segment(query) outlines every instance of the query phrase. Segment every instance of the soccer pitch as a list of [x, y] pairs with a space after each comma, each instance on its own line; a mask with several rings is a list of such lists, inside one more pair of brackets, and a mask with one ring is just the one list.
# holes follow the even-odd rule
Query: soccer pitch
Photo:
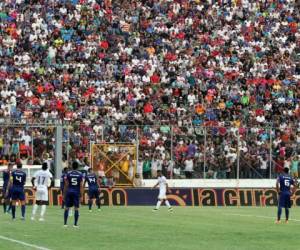
[[42, 222], [30, 220], [31, 207], [27, 207], [26, 221], [20, 221], [20, 208], [17, 208], [17, 220], [13, 222], [10, 215], [0, 214], [0, 249], [14, 250], [33, 249], [67, 250], [92, 249], [115, 250], [135, 250], [179, 249], [196, 250], [200, 249], [217, 250], [269, 249], [273, 250], [296, 249], [299, 244], [299, 239], [297, 235], [300, 225], [300, 212], [298, 208], [291, 209], [291, 221], [286, 225], [283, 220], [281, 225], [274, 224], [276, 211], [276, 207], [261, 208], [243, 207], [239, 208], [227, 207], [174, 207], [174, 213], [168, 212], [166, 207], [162, 207], [158, 212], [152, 212], [151, 207], [137, 207], [103, 207], [101, 213], [94, 209], [92, 213], [88, 212], [87, 207], [81, 207], [79, 223], [81, 228], [77, 229], [72, 227], [74, 217], [70, 217], [68, 222], [69, 228], [63, 228], [63, 210], [57, 207], [47, 207], [46, 221]]

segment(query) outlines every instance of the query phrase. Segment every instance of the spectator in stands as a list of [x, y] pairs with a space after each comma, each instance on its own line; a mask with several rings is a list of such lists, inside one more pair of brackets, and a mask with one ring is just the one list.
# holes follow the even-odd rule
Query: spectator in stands
[[134, 186], [137, 187], [141, 187], [142, 185], [142, 178], [141, 180], [139, 173], [138, 175], [136, 172], [135, 177], [133, 180]]
[[184, 162], [184, 170], [186, 178], [189, 179], [193, 178], [194, 166], [194, 162], [192, 158], [191, 157], [187, 157], [187, 158]]
[[233, 165], [232, 161], [231, 161], [228, 159], [226, 159], [225, 162], [226, 169], [225, 171], [227, 180], [228, 179], [233, 178], [232, 169], [233, 169]]
[[291, 163], [291, 167], [290, 170], [291, 174], [294, 178], [298, 178], [299, 168], [299, 157], [300, 159], [299, 155], [295, 155], [292, 159]]
[[150, 161], [149, 156], [145, 156], [148, 158], [145, 158], [144, 162], [143, 160], [143, 179], [149, 179], [151, 176], [151, 159]]
[[[299, 99], [300, 70], [299, 59], [299, 1], [292, 0], [272, 1], [142, 1], [110, 1], [64, 1], [48, 0], [43, 2], [35, 1], [25, 4], [21, 1], [0, 1], [0, 122], [8, 120], [19, 123], [59, 121], [72, 124], [67, 135], [69, 160], [86, 157], [90, 140], [113, 142], [136, 142], [138, 137], [144, 150], [151, 155], [158, 146], [164, 160], [172, 157], [175, 165], [182, 166], [184, 159], [190, 157], [195, 160], [196, 154], [203, 154], [204, 134], [211, 140], [208, 153], [217, 161], [216, 151], [225, 151], [234, 172], [238, 149], [257, 159], [260, 147], [273, 140], [273, 157], [291, 157], [293, 152], [299, 149], [299, 120], [300, 116]], [[53, 132], [38, 127], [32, 135], [25, 129], [7, 129], [12, 133], [0, 133], [5, 136], [0, 143], [0, 150], [5, 150], [5, 155], [20, 157], [20, 141], [25, 140], [25, 145], [33, 144], [34, 157], [53, 152]], [[136, 137], [136, 128], [129, 125], [153, 125], [152, 131], [148, 128]], [[193, 126], [204, 127], [203, 131], [194, 130]], [[204, 156], [199, 159], [205, 166]], [[249, 175], [256, 172], [251, 168]], [[171, 143], [175, 150], [171, 153]], [[270, 124], [273, 129], [269, 131]]]
[[263, 156], [259, 156], [259, 172], [262, 178], [267, 178], [267, 167], [268, 161], [266, 155], [261, 155]]

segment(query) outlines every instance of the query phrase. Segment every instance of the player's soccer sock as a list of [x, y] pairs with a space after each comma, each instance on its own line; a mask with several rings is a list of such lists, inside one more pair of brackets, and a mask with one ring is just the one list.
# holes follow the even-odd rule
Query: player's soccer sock
[[282, 212], [282, 208], [280, 206], [278, 207], [277, 220], [280, 221]]
[[6, 209], [7, 211], [7, 206], [5, 202], [3, 204], [3, 209], [5, 214], [7, 212]]
[[13, 204], [11, 209], [12, 211], [12, 218], [15, 219], [16, 206], [14, 205]]
[[289, 210], [290, 209], [286, 208], [285, 209], [286, 220], [290, 219], [289, 218]]
[[7, 212], [9, 213], [12, 209], [12, 203], [10, 201], [9, 206]]
[[69, 211], [69, 209], [65, 209], [64, 214], [64, 223], [66, 226], [68, 217]]
[[168, 207], [169, 208], [171, 208], [171, 206], [168, 200], [166, 200], [165, 203]]
[[99, 210], [101, 208], [100, 205], [100, 199], [98, 199], [100, 198], [96, 199], [96, 203]]
[[41, 208], [41, 215], [40, 213], [41, 218], [45, 218], [44, 217], [46, 210], [46, 205], [42, 205]]
[[92, 206], [92, 202], [91, 198], [88, 202], [89, 210], [91, 210]]
[[38, 206], [36, 203], [33, 207], [32, 214], [32, 216], [33, 218], [36, 214], [38, 207]]
[[74, 225], [77, 226], [79, 215], [79, 211], [77, 210], [75, 210], [74, 215]]
[[159, 208], [161, 204], [161, 201], [159, 199], [156, 206], [156, 209], [160, 209]]
[[25, 205], [22, 205], [21, 208], [21, 212], [23, 219], [25, 217], [25, 213], [26, 209]]

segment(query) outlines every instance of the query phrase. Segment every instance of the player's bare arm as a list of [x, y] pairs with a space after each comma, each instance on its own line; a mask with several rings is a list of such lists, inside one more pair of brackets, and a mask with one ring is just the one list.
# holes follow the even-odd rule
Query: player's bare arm
[[5, 196], [8, 196], [10, 188], [12, 187], [13, 183], [13, 178], [11, 177], [10, 176], [10, 180], [8, 184]]
[[171, 191], [169, 188], [169, 186], [167, 182], [166, 185], [166, 189], [169, 194]]
[[32, 177], [31, 182], [34, 190], [36, 190], [35, 183], [35, 177]]
[[297, 189], [297, 186], [295, 185], [291, 185], [291, 195], [292, 197], [295, 193]]
[[68, 189], [69, 183], [67, 179], [65, 179], [64, 182], [64, 188], [63, 197], [64, 201], [65, 201], [67, 189]]
[[81, 202], [83, 202], [83, 198], [84, 188], [83, 181], [81, 181], [80, 186], [80, 196]]
[[152, 189], [156, 188], [159, 184], [158, 181], [152, 188]]
[[277, 179], [276, 184], [276, 188], [278, 195], [280, 192], [280, 190], [279, 179]]
[[54, 183], [53, 178], [50, 178], [50, 186], [47, 188], [50, 189], [52, 188], [50, 187], [54, 187]]
[[100, 192], [101, 183], [101, 179], [100, 175], [97, 179], [97, 182], [99, 189]]

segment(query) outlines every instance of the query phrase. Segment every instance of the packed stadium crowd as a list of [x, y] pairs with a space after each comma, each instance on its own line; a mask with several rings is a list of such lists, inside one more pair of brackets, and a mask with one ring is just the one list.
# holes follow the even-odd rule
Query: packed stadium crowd
[[59, 121], [64, 124], [64, 159], [77, 159], [88, 165], [89, 142], [139, 142], [140, 173], [146, 178], [154, 177], [156, 168], [164, 170], [169, 177], [186, 177], [227, 178], [236, 177], [236, 165], [240, 164], [241, 178], [260, 178], [282, 172], [283, 166], [289, 166], [294, 173], [298, 172], [300, 149], [300, 65], [299, 0], [262, 1], [254, 0], [206, 0], [118, 0], [6, 0], [0, 2], [0, 118], [0, 137], [1, 163], [19, 158], [24, 161], [37, 162], [53, 156], [54, 127], [36, 128], [7, 126], [8, 122], [23, 123]]

